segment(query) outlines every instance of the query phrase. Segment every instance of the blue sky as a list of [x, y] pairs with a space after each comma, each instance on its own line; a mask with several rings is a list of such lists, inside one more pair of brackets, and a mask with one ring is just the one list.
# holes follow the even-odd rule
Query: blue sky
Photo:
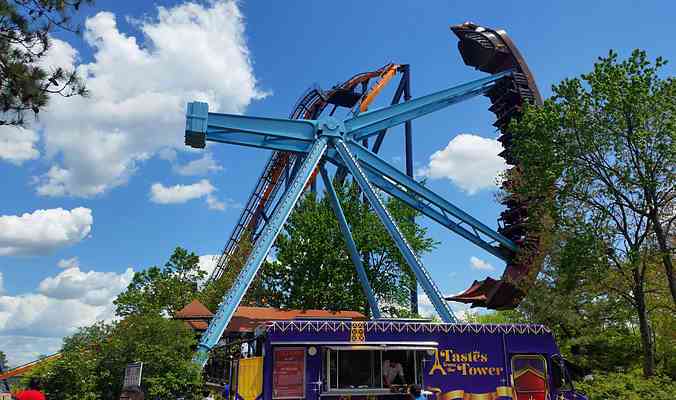
[[[551, 84], [589, 70], [595, 58], [615, 48], [624, 57], [634, 48], [645, 48], [650, 55], [675, 60], [672, 34], [674, 6], [666, 2], [502, 2], [499, 8], [491, 2], [472, 4], [465, 2], [304, 2], [222, 1], [189, 3], [178, 1], [99, 1], [81, 16], [87, 27], [83, 38], [58, 33], [52, 63], [76, 67], [87, 76], [93, 100], [59, 99], [17, 141], [11, 131], [0, 131], [0, 176], [4, 177], [0, 208], [0, 258], [0, 347], [15, 364], [58, 349], [61, 336], [71, 333], [76, 326], [110, 316], [110, 300], [126, 284], [133, 271], [164, 263], [174, 247], [181, 245], [201, 255], [214, 255], [222, 248], [268, 156], [266, 151], [211, 144], [204, 153], [183, 148], [183, 107], [187, 100], [202, 99], [224, 111], [285, 118], [299, 95], [313, 83], [326, 89], [358, 72], [375, 69], [389, 62], [411, 64], [413, 96], [425, 94], [483, 76], [463, 64], [448, 26], [470, 20], [489, 27], [506, 29], [526, 58], [544, 96], [549, 97]], [[430, 171], [430, 157], [439, 150], [438, 159], [447, 169], [430, 172], [429, 187], [494, 228], [500, 208], [493, 199], [494, 189], [482, 174], [498, 165], [490, 143], [496, 136], [487, 100], [478, 98], [414, 121], [414, 157], [417, 171]], [[444, 292], [455, 293], [488, 274], [499, 276], [503, 263], [440, 227], [423, 220], [440, 246], [422, 259]], [[381, 153], [395, 164], [403, 152], [403, 128], [390, 132]], [[381, 101], [388, 101], [392, 89], [384, 91]], [[673, 75], [675, 67], [670, 64], [664, 72]]]

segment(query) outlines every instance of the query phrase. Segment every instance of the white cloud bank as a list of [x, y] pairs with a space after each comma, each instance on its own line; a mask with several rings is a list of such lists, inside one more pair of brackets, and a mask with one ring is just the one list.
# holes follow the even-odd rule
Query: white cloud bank
[[491, 264], [484, 260], [474, 256], [470, 256], [470, 264], [472, 269], [488, 271], [494, 271], [495, 267]]
[[62, 337], [74, 333], [78, 327], [87, 326], [101, 320], [109, 320], [113, 318], [113, 309], [112, 300], [127, 287], [134, 275], [131, 268], [120, 274], [111, 272], [85, 271], [76, 266], [65, 269], [55, 276], [45, 278], [38, 286], [37, 291], [14, 296], [0, 295], [0, 346], [7, 354], [11, 364], [16, 365], [33, 360], [40, 354], [49, 354], [59, 350]]
[[[203, 4], [187, 3], [170, 8], [159, 7], [157, 17], [136, 23], [145, 40], [142, 44], [135, 38], [119, 31], [114, 13], [101, 12], [85, 21], [84, 39], [93, 49], [93, 61], [76, 67], [77, 51], [68, 44], [55, 39], [50, 55], [52, 64], [76, 69], [85, 80], [91, 95], [87, 98], [53, 98], [48, 108], [42, 113], [40, 122], [44, 128], [46, 154], [55, 164], [37, 179], [37, 193], [48, 196], [68, 195], [86, 197], [97, 195], [126, 182], [139, 167], [141, 162], [168, 148], [183, 149], [184, 114], [186, 102], [193, 100], [208, 101], [212, 111], [241, 113], [251, 101], [266, 95], [258, 89], [245, 39], [243, 18], [236, 1], [222, 0]], [[191, 174], [218, 167], [208, 160], [184, 166], [182, 173]]]
[[60, 268], [66, 269], [71, 268], [79, 268], [80, 264], [78, 257], [74, 257], [66, 259], [62, 259], [58, 261], [57, 266]]
[[0, 125], [0, 159], [16, 165], [20, 165], [24, 162], [30, 160], [37, 159], [40, 154], [36, 147], [39, 138], [36, 132], [30, 129], [20, 127]]
[[160, 183], [154, 183], [150, 189], [150, 200], [155, 203], [160, 204], [181, 204], [195, 199], [204, 198], [206, 203], [210, 209], [222, 211], [228, 208], [236, 208], [240, 206], [229, 199], [225, 202], [220, 201], [213, 195], [217, 190], [208, 180], [203, 179], [193, 184], [187, 185], [178, 184], [173, 186], [165, 186]]
[[208, 180], [204, 179], [196, 183], [188, 185], [182, 185], [178, 184], [173, 186], [167, 187], [160, 183], [154, 183], [151, 187], [150, 193], [151, 201], [160, 204], [178, 204], [203, 197], [212, 193], [217, 189], [213, 186]]
[[55, 299], [66, 300], [73, 299], [92, 306], [102, 306], [107, 304], [119, 293], [127, 287], [133, 276], [133, 271], [130, 267], [122, 274], [117, 274], [113, 272], [82, 271], [76, 266], [67, 269], [55, 276], [46, 278], [39, 284], [38, 291], [45, 296]]
[[204, 175], [213, 172], [223, 171], [223, 167], [219, 165], [210, 152], [207, 152], [200, 158], [188, 162], [182, 165], [176, 165], [173, 167], [174, 171], [180, 175], [187, 176], [191, 176]]
[[[419, 313], [422, 317], [431, 318], [438, 318], [438, 314], [435, 309], [431, 301], [422, 289], [418, 288], [418, 301]], [[470, 306], [466, 304], [455, 302], [448, 302], [448, 304], [456, 318], [461, 322], [465, 322], [470, 309]]]
[[32, 255], [48, 253], [57, 248], [74, 244], [82, 240], [90, 233], [93, 222], [92, 209], [81, 207], [70, 210], [59, 208], [42, 210], [37, 210], [31, 213], [25, 213], [19, 216], [9, 215], [0, 215], [0, 256], [9, 255]]
[[418, 175], [425, 176], [432, 179], [440, 179], [445, 178], [450, 180], [461, 189], [471, 195], [482, 189], [493, 188], [497, 186], [499, 174], [506, 169], [506, 163], [498, 155], [502, 150], [501, 144], [496, 140], [470, 134], [459, 134], [451, 140], [445, 148], [436, 152], [431, 155], [428, 165], [417, 172]]

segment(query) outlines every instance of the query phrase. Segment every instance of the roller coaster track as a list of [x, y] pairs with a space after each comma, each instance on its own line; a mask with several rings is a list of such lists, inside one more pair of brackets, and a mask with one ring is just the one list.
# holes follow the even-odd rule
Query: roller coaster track
[[[259, 237], [278, 201], [279, 190], [291, 181], [302, 160], [296, 153], [290, 152], [274, 151], [268, 160], [253, 191], [250, 196], [207, 282], [215, 281], [221, 278], [236, 256], [244, 260], [249, 256], [249, 248], [241, 246], [247, 241], [254, 243]], [[309, 88], [297, 101], [290, 115], [290, 119], [317, 119], [329, 105], [333, 106], [329, 115], [334, 114], [338, 107], [353, 109], [358, 108], [359, 112], [364, 112], [382, 89], [403, 66], [390, 63], [377, 70], [357, 74], [346, 81], [325, 92], [317, 87]], [[369, 89], [369, 81], [378, 79], [376, 83]], [[361, 92], [356, 92], [360, 85]]]

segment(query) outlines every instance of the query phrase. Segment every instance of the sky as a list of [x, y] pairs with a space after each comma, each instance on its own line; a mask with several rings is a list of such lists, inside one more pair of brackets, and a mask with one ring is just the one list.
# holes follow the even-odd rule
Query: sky
[[[551, 95], [551, 85], [590, 70], [595, 59], [613, 49], [626, 56], [635, 48], [647, 49], [649, 56], [676, 60], [671, 32], [676, 6], [666, 2], [554, 2], [524, 1], [499, 3], [430, 1], [426, 2], [356, 1], [331, 2], [195, 1], [98, 1], [77, 16], [84, 29], [80, 37], [57, 31], [45, 65], [77, 69], [91, 92], [90, 98], [53, 98], [46, 109], [24, 129], [0, 127], [0, 175], [3, 181], [0, 202], [0, 346], [13, 366], [59, 350], [62, 338], [82, 326], [112, 318], [112, 299], [128, 285], [134, 272], [164, 263], [177, 245], [200, 254], [204, 269], [213, 268], [213, 256], [221, 251], [268, 157], [268, 151], [211, 143], [201, 152], [183, 146], [185, 103], [192, 100], [209, 101], [211, 111], [286, 118], [299, 96], [313, 84], [327, 89], [359, 72], [372, 70], [391, 62], [410, 65], [413, 97], [426, 94], [484, 76], [463, 64], [448, 26], [469, 20], [489, 27], [506, 29], [526, 59], [545, 98]], [[504, 168], [487, 99], [477, 98], [413, 121], [415, 171], [419, 179], [426, 178], [431, 189], [495, 229], [501, 208], [495, 200], [496, 176]], [[443, 293], [458, 293], [476, 279], [500, 276], [504, 263], [436, 224], [420, 218], [439, 245], [422, 259]], [[380, 154], [403, 169], [403, 128], [390, 130]], [[373, 107], [381, 106], [391, 98], [393, 88], [387, 88]], [[423, 312], [432, 313], [428, 299], [420, 295]], [[664, 74], [674, 75], [674, 65], [668, 64]], [[467, 309], [453, 306], [459, 315]]]

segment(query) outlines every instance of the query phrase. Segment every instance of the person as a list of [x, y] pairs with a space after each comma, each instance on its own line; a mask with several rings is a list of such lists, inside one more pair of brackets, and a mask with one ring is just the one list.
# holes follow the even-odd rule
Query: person
[[421, 385], [414, 384], [416, 385], [411, 385], [409, 389], [409, 393], [411, 397], [411, 400], [426, 400], [425, 396], [422, 395], [422, 390], [420, 386]]
[[400, 384], [405, 383], [404, 379], [404, 375], [403, 366], [399, 363], [390, 361], [389, 359], [385, 359], [383, 362], [382, 372], [383, 376], [383, 381], [386, 387], [395, 384], [397, 379], [400, 378]]
[[44, 393], [40, 389], [40, 381], [36, 378], [31, 378], [29, 382], [28, 389], [18, 392], [15, 396], [15, 400], [46, 400]]

